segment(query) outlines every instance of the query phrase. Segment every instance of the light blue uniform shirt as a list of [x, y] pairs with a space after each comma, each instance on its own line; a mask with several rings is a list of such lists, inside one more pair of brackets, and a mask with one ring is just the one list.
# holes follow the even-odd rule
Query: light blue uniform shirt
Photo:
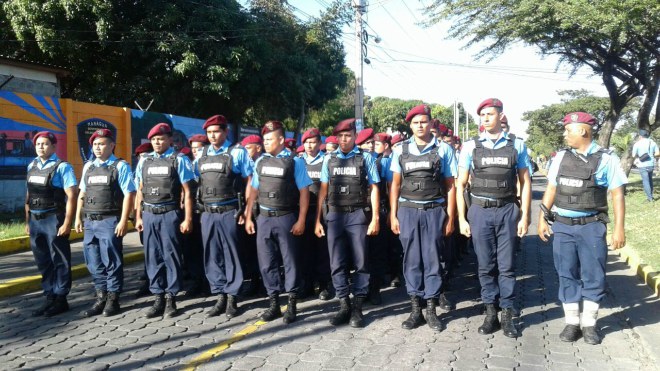
[[[408, 150], [411, 155], [416, 156], [424, 155], [433, 151], [437, 151], [441, 159], [442, 175], [445, 178], [457, 177], [457, 163], [453, 150], [450, 145], [443, 141], [439, 141], [435, 138], [425, 146], [421, 153], [413, 137], [408, 139], [404, 143], [408, 142]], [[403, 145], [394, 148], [393, 151], [390, 168], [391, 173], [402, 173], [400, 162], [400, 157], [403, 150]], [[399, 197], [399, 201], [405, 201], [423, 204], [431, 202], [435, 202], [440, 203], [444, 202], [444, 198], [422, 201], [408, 200], [402, 197]]]
[[319, 151], [319, 153], [313, 158], [306, 153], [302, 154], [305, 161], [308, 165], [314, 165], [320, 163], [318, 162], [322, 162], [325, 155], [325, 151]]
[[632, 152], [632, 156], [635, 157], [635, 156], [640, 157], [647, 153], [650, 157], [650, 159], [646, 161], [640, 161], [638, 168], [655, 167], [655, 159], [654, 154], [658, 151], [658, 147], [656, 143], [652, 139], [648, 138], [644, 138], [639, 140], [633, 145]]
[[[381, 179], [381, 181], [390, 182], [391, 182], [393, 177], [391, 169], [392, 155], [392, 153], [388, 154], [390, 155], [384, 156], [380, 156], [380, 165], [381, 163], [380, 171], [379, 175]], [[378, 157], [377, 156], [376, 161], [378, 161]]]
[[[230, 154], [232, 158], [232, 172], [239, 175], [244, 178], [249, 177], [253, 172], [253, 167], [254, 163], [248, 155], [247, 151], [244, 147], [234, 146], [231, 150]], [[232, 145], [232, 143], [226, 140], [217, 151], [213, 145], [209, 145], [206, 151], [206, 156], [216, 156], [227, 152]], [[215, 203], [207, 204], [207, 206], [218, 206], [225, 205], [237, 202], [236, 198], [231, 200], [227, 200]], [[199, 158], [196, 158], [193, 163], [195, 177], [197, 180], [200, 176], [198, 164]]]
[[[294, 163], [294, 178], [297, 186], [299, 190], [305, 187], [307, 187], [313, 183], [309, 176], [303, 159], [297, 156], [293, 157]], [[255, 171], [252, 180], [251, 186], [255, 189], [259, 189], [259, 174]], [[274, 157], [279, 158], [291, 157], [291, 152], [285, 148], [279, 153]], [[273, 157], [272, 155], [265, 153], [255, 161], [255, 169], [264, 157]]]
[[[473, 169], [473, 154], [475, 147], [475, 143], [474, 138], [465, 142], [460, 152], [460, 155], [458, 161], [458, 167], [463, 168], [469, 171]], [[526, 168], [529, 170], [531, 167], [530, 159], [527, 152], [527, 148], [523, 140], [517, 137], [516, 138], [513, 145], [518, 154], [517, 163], [516, 167], [518, 170]], [[498, 149], [506, 146], [509, 136], [507, 132], [502, 132], [499, 138], [494, 142], [487, 137], [486, 133], [482, 133], [478, 139], [486, 149]], [[474, 197], [488, 199], [490, 198], [480, 197], [472, 195]]]
[[[68, 162], [62, 162], [55, 171], [52, 178], [52, 185], [56, 188], [66, 189], [78, 185], [73, 168]], [[37, 169], [41, 170], [52, 167], [59, 159], [55, 153], [43, 163], [39, 157], [35, 157]], [[47, 209], [49, 210], [30, 211], [35, 214], [48, 212], [55, 209]], [[35, 162], [35, 161], [28, 163], [27, 170], [29, 171]]]
[[[331, 158], [331, 154], [335, 153], [339, 159], [347, 159], [353, 157], [360, 152], [359, 147], [356, 146], [349, 152], [345, 154], [339, 149], [327, 154], [323, 157], [323, 162], [320, 179], [322, 183], [329, 183], [329, 179], [328, 162]], [[375, 159], [371, 153], [367, 152], [362, 152], [363, 156], [363, 159], [367, 174], [367, 180], [369, 185], [375, 184], [381, 181], [376, 164]]]
[[[192, 163], [187, 156], [177, 156], [177, 174], [182, 185], [194, 179], [195, 177], [192, 167]], [[174, 149], [171, 147], [159, 156], [155, 151], [150, 153], [145, 157], [141, 158], [136, 168], [136, 172], [135, 177], [138, 188], [142, 180], [142, 168], [146, 157], [154, 157], [165, 158], [170, 156], [174, 153]]]
[[[133, 180], [133, 176], [129, 163], [120, 160], [116, 167], [118, 175], [118, 183], [124, 195], [128, 195], [129, 193], [136, 192], [136, 187]], [[92, 161], [89, 161], [84, 165], [81, 179], [80, 188], [81, 192], [86, 192], [86, 186], [85, 179], [86, 173], [91, 165], [92, 164], [96, 167], [107, 167], [118, 161], [118, 158], [113, 154], [111, 154], [107, 161], [104, 162], [97, 158]]]
[[[620, 165], [620, 161], [617, 155], [613, 153], [609, 154], [605, 153], [602, 156], [601, 161], [595, 173], [595, 181], [597, 185], [606, 187], [610, 190], [617, 188], [623, 185], [627, 184], [628, 180]], [[561, 150], [554, 158], [547, 175], [548, 183], [557, 187], [557, 178], [559, 167], [567, 150]], [[575, 218], [585, 216], [594, 215], [594, 212], [588, 212], [568, 210], [556, 207], [557, 214], [561, 216]], [[601, 148], [594, 140], [591, 144], [586, 153], [588, 155], [597, 152]], [[574, 154], [576, 150], [571, 150]]]

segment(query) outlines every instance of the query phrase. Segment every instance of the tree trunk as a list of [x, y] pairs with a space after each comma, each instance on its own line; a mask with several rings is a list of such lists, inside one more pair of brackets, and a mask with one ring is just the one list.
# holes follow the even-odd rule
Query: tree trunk
[[632, 155], [632, 148], [634, 144], [637, 141], [631, 140], [621, 158], [620, 161], [621, 166], [626, 176], [629, 176], [633, 163], [634, 159]]
[[600, 146], [606, 149], [610, 147], [610, 140], [615, 127], [620, 117], [621, 112], [623, 107], [614, 107], [615, 103], [611, 101], [611, 107], [608, 113], [606, 114], [605, 121], [600, 129], [598, 133], [598, 137], [597, 141]]
[[306, 115], [306, 105], [305, 100], [303, 97], [301, 100], [301, 109], [297, 124], [297, 126], [296, 130], [294, 134], [294, 138], [297, 139], [297, 137], [301, 135], [303, 128], [304, 130], [304, 126]]

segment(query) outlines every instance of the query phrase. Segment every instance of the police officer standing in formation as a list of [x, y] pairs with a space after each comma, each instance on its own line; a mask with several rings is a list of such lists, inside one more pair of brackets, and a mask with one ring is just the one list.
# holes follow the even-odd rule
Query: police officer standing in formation
[[[599, 146], [593, 139], [593, 131], [596, 121], [589, 113], [575, 112], [564, 116], [564, 137], [568, 148], [558, 152], [550, 167], [547, 177], [548, 185], [542, 200], [542, 211], [539, 218], [538, 235], [545, 242], [554, 231], [553, 252], [555, 267], [559, 277], [559, 297], [564, 309], [566, 326], [559, 336], [562, 341], [574, 342], [582, 336], [587, 344], [600, 344], [601, 338], [596, 326], [599, 304], [605, 295], [605, 279], [607, 258], [606, 225], [609, 221], [607, 193], [611, 192], [614, 212], [614, 226], [612, 236], [612, 249], [619, 249], [625, 245], [624, 219], [625, 215], [624, 187], [628, 180], [620, 166], [619, 158], [612, 152]], [[552, 231], [547, 223], [553, 220]], [[555, 205], [556, 213], [548, 211]], [[582, 303], [582, 316], [580, 319], [580, 303]]]
[[421, 312], [421, 299], [426, 300], [426, 321], [430, 328], [439, 332], [443, 327], [436, 314], [436, 301], [440, 299], [442, 291], [444, 262], [441, 257], [445, 236], [453, 233], [456, 210], [454, 180], [456, 173], [456, 162], [451, 148], [445, 143], [437, 140], [431, 133], [431, 109], [426, 105], [420, 105], [410, 109], [405, 120], [409, 122], [413, 137], [403, 142], [401, 146], [393, 151], [391, 167], [392, 175], [392, 185], [390, 195], [390, 223], [393, 233], [399, 236], [404, 252], [403, 270], [407, 289], [411, 302], [411, 315], [402, 324], [402, 328], [410, 330], [421, 325], [425, 322]]
[[201, 216], [204, 268], [212, 295], [219, 295], [216, 303], [207, 314], [207, 318], [225, 313], [229, 319], [238, 314], [237, 299], [243, 280], [243, 271], [240, 263], [238, 235], [238, 224], [243, 224], [243, 202], [241, 198], [252, 175], [252, 166], [247, 152], [243, 147], [232, 146], [227, 137], [229, 133], [228, 122], [223, 115], [214, 115], [205, 121], [203, 126], [210, 144], [202, 150], [201, 156], [194, 161], [195, 172], [199, 179], [199, 197], [204, 210]]
[[[377, 184], [380, 180], [374, 158], [371, 154], [362, 152], [355, 144], [356, 135], [355, 118], [340, 121], [335, 127], [332, 134], [337, 137], [339, 149], [324, 156], [321, 172], [321, 185], [319, 190], [318, 205], [323, 205], [327, 201], [330, 209], [326, 217], [328, 245], [332, 279], [336, 294], [340, 301], [340, 310], [329, 322], [334, 326], [350, 322], [351, 327], [364, 327], [362, 306], [369, 289], [368, 250], [366, 238], [379, 233], [379, 194]], [[315, 233], [319, 237], [325, 236], [325, 229], [321, 222], [321, 209], [317, 209]], [[352, 306], [349, 297], [350, 290], [349, 279], [351, 262], [355, 268], [352, 284], [354, 299]], [[371, 196], [369, 201], [367, 192], [370, 187]]]
[[[493, 98], [484, 101], [479, 105], [477, 112], [485, 129], [481, 136], [468, 141], [464, 144], [458, 161], [459, 173], [457, 181], [457, 202], [460, 230], [465, 236], [471, 236], [477, 256], [482, 301], [485, 305], [486, 315], [483, 325], [478, 329], [480, 334], [489, 334], [499, 329], [500, 325], [497, 315], [497, 303], [502, 308], [501, 325], [504, 335], [508, 337], [518, 337], [518, 332], [513, 322], [513, 310], [515, 294], [515, 283], [514, 252], [516, 244], [516, 236], [525, 236], [530, 222], [531, 187], [527, 149], [523, 141], [511, 134], [503, 133], [500, 121], [502, 116], [503, 104], [499, 99]], [[470, 198], [471, 205], [466, 212], [466, 204], [463, 192], [468, 182], [469, 177], [471, 181]], [[520, 207], [516, 195], [516, 184], [519, 179], [521, 187]]]
[[115, 144], [112, 132], [107, 129], [99, 129], [93, 133], [89, 140], [95, 159], [87, 162], [83, 168], [76, 214], [75, 228], [78, 233], [84, 232], [83, 249], [85, 260], [93, 280], [96, 292], [96, 302], [83, 314], [88, 317], [98, 315], [111, 316], [120, 313], [119, 296], [123, 289], [124, 280], [123, 263], [123, 237], [127, 231], [128, 218], [133, 209], [136, 190], [130, 165], [126, 161], [119, 159], [113, 154]]
[[[282, 320], [287, 324], [294, 322], [297, 314], [297, 299], [300, 282], [300, 236], [304, 233], [306, 216], [309, 204], [309, 187], [312, 183], [307, 173], [303, 158], [291, 155], [291, 151], [285, 148], [284, 127], [280, 121], [268, 121], [261, 130], [266, 153], [255, 162], [255, 172], [249, 187], [245, 226], [248, 234], [255, 234], [255, 228], [252, 218], [252, 207], [257, 197], [259, 201], [259, 215], [257, 219], [257, 247], [259, 266], [269, 299], [269, 307], [260, 319], [270, 321], [282, 315], [279, 303], [279, 295], [283, 290], [289, 293], [287, 310]], [[280, 257], [283, 264], [285, 280], [283, 286], [279, 271]]]
[[313, 128], [306, 131], [303, 135], [301, 140], [305, 150], [303, 157], [307, 170], [308, 175], [313, 182], [309, 187], [310, 194], [309, 207], [307, 214], [305, 232], [303, 236], [303, 244], [305, 247], [302, 252], [303, 256], [302, 263], [304, 285], [307, 290], [313, 289], [314, 283], [318, 284], [319, 294], [319, 300], [329, 300], [332, 296], [329, 290], [331, 276], [327, 240], [326, 236], [318, 238], [315, 234], [315, 224], [318, 205], [318, 196], [320, 184], [321, 169], [325, 153], [320, 150], [321, 142], [321, 135], [318, 129]]
[[357, 135], [355, 143], [362, 151], [370, 153], [374, 151], [374, 142], [373, 138], [374, 134], [374, 130], [371, 128], [365, 128], [360, 131]]
[[647, 198], [647, 202], [654, 202], [653, 193], [653, 174], [655, 166], [655, 158], [660, 157], [660, 151], [657, 145], [650, 137], [649, 131], [642, 129], [639, 132], [639, 136], [632, 149], [632, 155], [635, 159], [635, 164], [639, 170], [642, 180], [643, 188]]
[[[188, 184], [194, 177], [190, 160], [184, 156], [178, 156], [172, 147], [172, 129], [167, 123], [161, 123], [154, 126], [147, 135], [155, 151], [140, 160], [136, 169], [139, 191], [137, 197], [136, 229], [144, 232], [146, 269], [149, 280], [151, 293], [154, 294], [154, 305], [145, 313], [145, 317], [150, 318], [163, 315], [167, 318], [178, 315], [175, 298], [182, 286], [180, 250], [183, 234], [190, 233], [192, 228], [193, 198]], [[183, 196], [184, 210], [179, 207]]]
[[26, 232], [30, 237], [30, 244], [37, 266], [42, 277], [41, 283], [46, 299], [42, 306], [32, 312], [33, 316], [53, 316], [67, 311], [69, 307], [66, 299], [71, 287], [71, 253], [69, 237], [76, 207], [77, 183], [72, 166], [55, 155], [57, 139], [52, 132], [42, 131], [32, 137], [37, 156], [27, 167], [27, 189], [25, 210], [26, 216]]
[[334, 151], [338, 148], [338, 144], [337, 137], [333, 135], [334, 136], [328, 136], [325, 141], [326, 147], [326, 153], [329, 153]]

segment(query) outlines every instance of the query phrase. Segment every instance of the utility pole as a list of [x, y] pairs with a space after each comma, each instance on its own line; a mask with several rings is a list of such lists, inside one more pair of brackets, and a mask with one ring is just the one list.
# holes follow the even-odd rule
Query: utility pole
[[356, 129], [358, 131], [362, 130], [364, 114], [363, 110], [364, 102], [363, 75], [364, 51], [365, 46], [363, 36], [364, 31], [362, 17], [363, 13], [366, 12], [365, 0], [353, 0], [353, 5], [355, 9], [356, 53], [356, 69], [355, 73], [356, 83], [355, 106]]
[[454, 135], [458, 135], [460, 134], [459, 127], [460, 122], [459, 120], [459, 116], [457, 100], [455, 100], [453, 110], [454, 122], [454, 126], [453, 131]]

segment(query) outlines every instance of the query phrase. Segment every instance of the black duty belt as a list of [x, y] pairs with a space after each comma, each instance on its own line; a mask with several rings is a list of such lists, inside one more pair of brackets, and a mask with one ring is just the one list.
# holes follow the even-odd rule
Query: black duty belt
[[205, 212], [214, 213], [221, 213], [233, 210], [238, 210], [238, 205], [239, 204], [236, 203], [232, 204], [225, 205], [209, 206], [204, 206], [204, 210]]
[[434, 202], [422, 203], [416, 203], [408, 201], [401, 201], [398, 206], [403, 207], [416, 209], [423, 210], [427, 210], [445, 206], [445, 204], [443, 203]]
[[329, 211], [332, 212], [350, 213], [358, 210], [371, 211], [371, 208], [368, 206], [329, 206]]
[[53, 211], [42, 212], [44, 213], [38, 213], [30, 212], [31, 217], [35, 219], [36, 220], [41, 220], [46, 218], [50, 216], [51, 215], [56, 214], [59, 212], [55, 210], [51, 210]]
[[278, 217], [294, 213], [294, 210], [269, 210], [265, 209], [261, 206], [259, 212], [262, 216], [274, 217]]
[[119, 215], [115, 214], [85, 214], [85, 218], [87, 218], [94, 221], [100, 221], [109, 218], [115, 217], [119, 217]]
[[600, 215], [596, 215], [579, 217], [575, 218], [561, 216], [555, 214], [555, 221], [563, 224], [570, 225], [584, 225], [595, 222], [607, 222], [607, 216], [604, 217]]
[[480, 198], [472, 196], [471, 201], [472, 205], [478, 205], [484, 208], [502, 207], [509, 204], [516, 202], [516, 199], [511, 198], [499, 199], [492, 200]]
[[146, 205], [146, 203], [143, 207], [143, 211], [152, 213], [153, 214], [163, 214], [170, 211], [179, 209], [178, 205], [176, 204], [164, 205]]

